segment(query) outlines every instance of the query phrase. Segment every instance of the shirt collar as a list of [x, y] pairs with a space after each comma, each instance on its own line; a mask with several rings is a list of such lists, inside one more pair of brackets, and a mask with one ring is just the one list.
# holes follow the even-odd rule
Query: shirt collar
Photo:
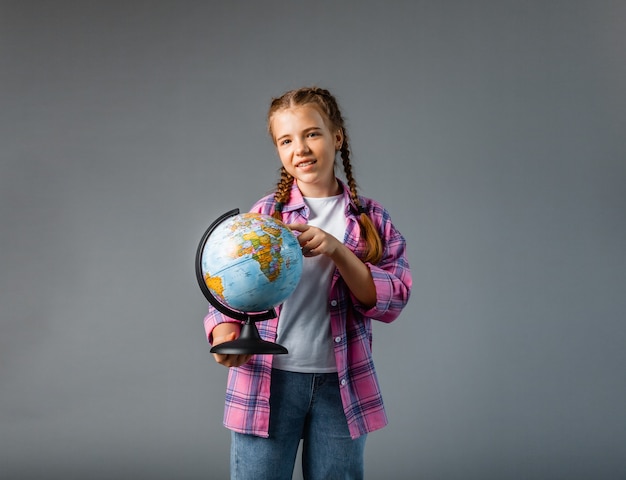
[[[284, 205], [282, 211], [285, 212], [307, 209], [303, 196], [297, 185], [295, 180], [291, 188], [290, 198], [287, 204]], [[358, 210], [351, 197], [348, 186], [340, 179], [337, 179], [342, 191], [345, 200], [346, 206], [345, 214], [347, 215], [351, 213], [355, 215], [358, 214]]]

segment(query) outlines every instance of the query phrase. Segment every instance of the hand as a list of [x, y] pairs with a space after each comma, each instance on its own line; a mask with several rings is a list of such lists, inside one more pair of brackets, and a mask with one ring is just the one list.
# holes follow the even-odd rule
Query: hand
[[334, 263], [348, 288], [364, 308], [371, 308], [376, 305], [377, 298], [376, 287], [370, 269], [347, 247], [333, 236], [319, 228], [303, 224], [287, 224], [291, 230], [299, 232], [298, 239], [304, 257], [313, 257], [319, 255], [327, 255]]
[[300, 232], [297, 238], [302, 250], [304, 257], [312, 257], [320, 255], [326, 255], [331, 257], [343, 244], [333, 236], [319, 228], [305, 224], [288, 224], [287, 227], [294, 231]]
[[[213, 355], [217, 363], [218, 363], [227, 367], [238, 367], [248, 362], [252, 357], [252, 355], [232, 354], [220, 354], [214, 353]], [[213, 337], [213, 346], [230, 341], [235, 340], [238, 336], [237, 331], [232, 331], [224, 335]]]

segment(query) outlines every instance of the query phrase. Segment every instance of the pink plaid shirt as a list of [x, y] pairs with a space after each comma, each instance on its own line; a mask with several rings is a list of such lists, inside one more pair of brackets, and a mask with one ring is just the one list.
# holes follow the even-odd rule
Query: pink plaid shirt
[[[372, 357], [372, 319], [390, 323], [397, 318], [409, 300], [412, 283], [411, 273], [405, 254], [406, 245], [403, 236], [395, 229], [386, 210], [379, 203], [361, 196], [361, 202], [380, 233], [384, 247], [383, 258], [378, 265], [368, 264], [376, 287], [377, 304], [369, 309], [363, 308], [349, 290], [336, 269], [332, 280], [328, 298], [331, 320], [331, 330], [340, 385], [340, 392], [350, 433], [353, 439], [387, 425], [387, 419]], [[269, 437], [270, 407], [269, 399], [273, 355], [256, 355], [245, 366], [230, 368], [225, 403], [224, 426], [238, 432], [265, 437]], [[347, 219], [346, 235], [343, 243], [359, 256], [364, 247], [357, 218], [357, 210], [350, 198], [346, 186], [342, 184], [347, 203], [345, 214]], [[309, 211], [294, 181], [290, 202], [283, 207], [282, 218], [285, 223], [306, 223]], [[257, 322], [257, 327], [262, 338], [272, 341], [276, 340], [281, 307], [276, 307], [278, 318]], [[203, 322], [208, 340], [212, 343], [212, 330], [217, 324], [235, 320], [227, 318], [209, 305], [209, 311]], [[275, 202], [271, 194], [259, 200], [250, 211], [266, 214], [273, 214]]]

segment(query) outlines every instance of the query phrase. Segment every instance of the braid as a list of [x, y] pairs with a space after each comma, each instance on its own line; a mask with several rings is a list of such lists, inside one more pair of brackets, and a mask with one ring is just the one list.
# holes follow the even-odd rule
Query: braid
[[[273, 140], [274, 138], [271, 126], [272, 116], [279, 111], [297, 106], [314, 105], [326, 118], [329, 128], [334, 131], [341, 130], [344, 139], [340, 149], [344, 172], [347, 180], [351, 198], [359, 212], [358, 220], [366, 246], [363, 261], [377, 264], [382, 258], [383, 247], [381, 238], [366, 211], [361, 204], [357, 191], [357, 185], [352, 172], [350, 156], [349, 142], [344, 120], [341, 114], [337, 100], [328, 90], [317, 87], [307, 87], [290, 91], [272, 100], [268, 114], [268, 131]], [[282, 167], [281, 177], [276, 188], [274, 198], [277, 203], [277, 208], [274, 216], [279, 217], [283, 204], [289, 200], [290, 193], [294, 178]]]
[[343, 167], [345, 176], [347, 181], [350, 192], [351, 197], [357, 208], [360, 207], [360, 201], [358, 197], [357, 190], [357, 185], [355, 180], [353, 176], [351, 163], [350, 158], [349, 142], [347, 137], [344, 133], [344, 141], [340, 150], [343, 163]]
[[282, 218], [281, 215], [283, 205], [289, 201], [291, 189], [294, 179], [286, 170], [284, 167], [281, 167], [280, 174], [280, 179], [276, 187], [274, 198], [276, 202], [276, 208], [273, 217], [274, 217], [280, 220]]
[[344, 142], [341, 148], [341, 155], [343, 163], [343, 167], [350, 192], [351, 197], [359, 212], [358, 221], [362, 228], [363, 235], [366, 245], [366, 250], [363, 261], [369, 262], [375, 264], [379, 263], [382, 258], [383, 247], [381, 238], [376, 229], [367, 212], [361, 204], [357, 191], [357, 185], [352, 172], [352, 166], [350, 160], [350, 154], [347, 136], [344, 129]]

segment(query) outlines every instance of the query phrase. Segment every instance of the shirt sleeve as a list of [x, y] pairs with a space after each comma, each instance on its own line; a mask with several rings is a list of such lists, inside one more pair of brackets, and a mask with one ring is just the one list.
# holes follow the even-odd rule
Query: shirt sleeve
[[238, 320], [225, 316], [211, 305], [209, 305], [208, 313], [204, 318], [204, 326], [207, 340], [211, 345], [213, 342], [213, 338], [212, 333], [214, 328], [218, 325], [222, 323], [228, 323], [226, 322], [241, 324], [242, 322]]
[[397, 318], [408, 302], [412, 286], [412, 276], [406, 254], [406, 240], [394, 226], [387, 211], [381, 208], [372, 208], [370, 217], [376, 224], [383, 243], [383, 259], [376, 265], [365, 263], [370, 269], [375, 286], [377, 299], [375, 305], [368, 309], [364, 308], [352, 294], [351, 295], [354, 306], [364, 316], [387, 323], [391, 322]]

